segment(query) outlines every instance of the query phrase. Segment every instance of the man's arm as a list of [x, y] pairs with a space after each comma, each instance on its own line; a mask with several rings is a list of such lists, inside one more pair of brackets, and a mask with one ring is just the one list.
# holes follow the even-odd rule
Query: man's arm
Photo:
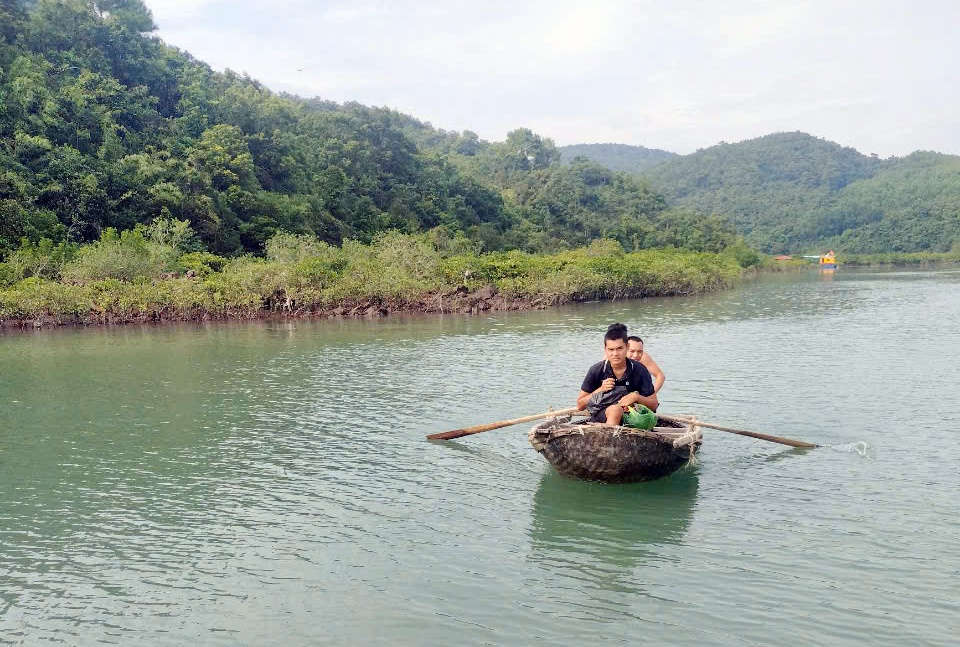
[[642, 396], [637, 390], [629, 393], [620, 399], [619, 403], [622, 407], [626, 407], [636, 403], [643, 404], [655, 412], [659, 404], [658, 398], [655, 393], [648, 396]]
[[589, 402], [589, 399], [592, 395], [592, 393], [585, 391], [581, 389], [577, 398], [577, 408], [580, 410], [584, 410]]
[[655, 361], [654, 361], [645, 351], [640, 360], [640, 361], [648, 370], [653, 380], [655, 394], [660, 390], [665, 380], [665, 375]]
[[612, 378], [606, 378], [597, 389], [591, 392], [581, 389], [577, 398], [577, 407], [581, 410], [585, 409], [592, 395], [599, 392], [607, 392], [614, 388], [615, 380]]
[[659, 404], [654, 388], [652, 379], [648, 370], [641, 364], [637, 363], [633, 383], [637, 385], [637, 390], [629, 393], [619, 400], [620, 405], [626, 407], [638, 403], [646, 406], [655, 412]]

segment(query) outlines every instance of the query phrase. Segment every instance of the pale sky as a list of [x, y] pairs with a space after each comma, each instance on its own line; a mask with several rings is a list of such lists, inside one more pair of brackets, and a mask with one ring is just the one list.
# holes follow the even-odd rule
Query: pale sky
[[884, 157], [928, 149], [960, 155], [960, 0], [473, 0], [273, 0], [145, 0], [159, 26], [158, 37], [216, 68], [248, 73], [273, 90], [393, 108], [446, 130], [472, 130], [489, 141], [502, 141], [509, 130], [524, 126], [561, 144], [615, 142], [688, 153], [723, 141], [735, 142], [779, 131], [802, 131]]

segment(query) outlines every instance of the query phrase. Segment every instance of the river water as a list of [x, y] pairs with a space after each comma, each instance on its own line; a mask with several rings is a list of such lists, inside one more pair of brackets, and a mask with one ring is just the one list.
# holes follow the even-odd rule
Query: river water
[[[0, 645], [552, 645], [616, 644], [727, 645], [955, 645], [960, 634], [960, 542], [957, 393], [960, 389], [960, 270], [840, 271], [833, 274], [806, 273], [763, 277], [726, 292], [698, 297], [584, 304], [547, 311], [502, 314], [56, 331], [0, 335]], [[662, 411], [828, 445], [803, 451], [707, 429], [698, 465], [656, 482], [621, 487], [560, 478], [529, 445], [522, 425], [448, 442], [427, 442], [425, 434], [571, 406], [588, 365], [601, 359], [603, 331], [612, 321], [626, 322], [667, 374]]]

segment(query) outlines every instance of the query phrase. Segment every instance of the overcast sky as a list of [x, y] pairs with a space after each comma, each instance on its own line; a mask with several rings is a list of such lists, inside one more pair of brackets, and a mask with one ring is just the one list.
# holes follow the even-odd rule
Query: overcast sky
[[524, 125], [560, 144], [608, 142], [632, 144], [686, 153], [724, 141], [733, 142], [779, 131], [802, 131], [885, 157], [923, 149], [960, 154], [960, 0], [445, 0], [260, 0], [147, 0], [163, 41], [186, 50], [215, 69], [245, 72], [274, 90], [394, 108], [448, 130], [473, 130], [486, 140], [501, 141], [511, 129]]

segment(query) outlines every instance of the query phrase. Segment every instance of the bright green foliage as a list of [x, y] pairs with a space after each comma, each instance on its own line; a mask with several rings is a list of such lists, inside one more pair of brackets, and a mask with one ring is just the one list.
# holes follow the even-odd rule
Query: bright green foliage
[[86, 282], [107, 279], [130, 281], [159, 278], [162, 273], [180, 269], [178, 262], [182, 253], [193, 237], [193, 233], [186, 221], [159, 219], [148, 226], [139, 225], [136, 229], [119, 232], [112, 228], [105, 229], [97, 242], [79, 248], [73, 259], [63, 265], [60, 274], [65, 281]]
[[207, 252], [190, 252], [180, 256], [178, 260], [178, 265], [185, 272], [192, 272], [197, 276], [204, 277], [221, 270], [228, 261], [224, 258]]
[[196, 247], [196, 237], [188, 221], [164, 218], [158, 218], [148, 225], [138, 225], [137, 229], [142, 232], [149, 241], [161, 247], [169, 248], [176, 253], [186, 252]]
[[733, 257], [741, 268], [748, 268], [761, 265], [762, 259], [758, 252], [744, 243], [741, 238], [736, 244], [729, 247], [725, 250], [725, 254]]
[[[56, 279], [60, 277], [60, 273], [65, 264], [73, 258], [77, 251], [77, 246], [73, 244], [63, 243], [54, 244], [50, 239], [43, 238], [36, 244], [26, 238], [22, 238], [20, 247], [8, 256], [6, 263], [5, 282], [9, 284], [24, 278], [33, 277]], [[0, 285], [5, 281], [0, 278]]]
[[8, 289], [0, 289], [0, 318], [27, 318], [49, 316], [58, 317], [76, 315], [90, 311], [93, 304], [88, 292], [84, 287], [48, 281], [37, 277], [30, 277], [20, 281]]
[[[700, 292], [729, 286], [739, 275], [739, 268], [730, 256], [675, 250], [646, 250], [626, 254], [616, 241], [599, 241], [589, 247], [545, 256], [516, 251], [442, 257], [427, 234], [382, 233], [369, 245], [348, 239], [339, 249], [308, 237], [279, 234], [267, 242], [268, 258], [244, 256], [228, 260], [205, 253], [192, 252], [178, 256], [175, 247], [150, 238], [179, 227], [168, 223], [150, 230], [144, 228], [119, 233], [108, 228], [98, 242], [84, 247], [62, 270], [67, 283], [58, 283], [33, 276], [0, 288], [0, 318], [91, 317], [104, 322], [148, 317], [187, 318], [202, 315], [249, 318], [263, 312], [309, 312], [319, 308], [375, 303], [405, 304], [428, 298], [442, 302], [445, 296], [490, 285], [506, 296], [551, 303], [602, 298], [611, 299]], [[177, 268], [193, 270], [189, 278], [162, 272], [172, 262]]]
[[106, 228], [97, 242], [81, 248], [75, 259], [63, 267], [62, 274], [65, 281], [82, 282], [101, 279], [110, 279], [132, 281], [139, 278], [151, 278], [160, 274], [164, 264], [162, 260], [153, 257], [147, 240], [140, 230], [119, 232], [112, 228]]
[[282, 263], [293, 264], [311, 258], [324, 256], [332, 249], [329, 245], [310, 236], [291, 234], [284, 232], [278, 232], [265, 245], [265, 255], [268, 260]]
[[622, 258], [625, 252], [622, 245], [619, 241], [608, 239], [598, 239], [591, 242], [584, 251], [585, 255], [589, 257], [596, 257], [601, 258], [605, 257], [614, 258]]
[[[479, 227], [468, 229], [468, 233], [482, 242], [484, 251], [517, 248], [532, 252], [549, 252], [584, 245], [597, 238], [617, 239], [627, 251], [667, 246], [706, 251], [718, 251], [737, 239], [732, 225], [716, 217], [705, 217], [690, 211], [668, 210], [663, 196], [655, 193], [642, 181], [623, 173], [615, 173], [600, 165], [581, 158], [566, 166], [551, 163], [546, 166], [533, 164], [537, 159], [556, 160], [556, 152], [549, 140], [532, 139], [528, 130], [520, 129], [519, 134], [511, 133], [507, 140], [520, 150], [537, 150], [525, 167], [521, 160], [505, 157], [505, 144], [486, 145], [469, 159], [454, 155], [452, 160], [467, 172], [479, 176], [493, 176], [502, 188], [512, 222], [509, 228]], [[504, 165], [503, 159], [513, 159], [514, 167]]]

